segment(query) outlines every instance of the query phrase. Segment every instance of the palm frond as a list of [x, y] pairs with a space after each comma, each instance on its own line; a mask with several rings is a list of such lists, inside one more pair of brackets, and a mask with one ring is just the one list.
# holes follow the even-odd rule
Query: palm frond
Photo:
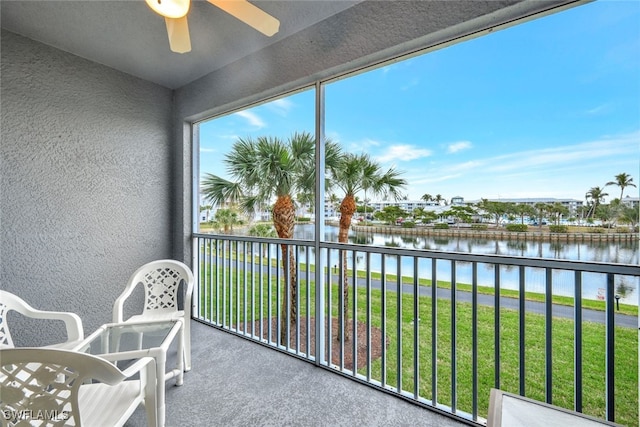
[[201, 190], [206, 200], [208, 200], [214, 204], [221, 205], [227, 203], [237, 203], [243, 196], [243, 191], [241, 186], [239, 183], [233, 182], [212, 174], [206, 173], [202, 182]]

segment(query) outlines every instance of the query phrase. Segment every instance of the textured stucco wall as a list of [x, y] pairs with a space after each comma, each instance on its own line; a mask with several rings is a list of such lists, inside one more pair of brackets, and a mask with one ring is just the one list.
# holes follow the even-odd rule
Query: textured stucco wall
[[[19, 295], [36, 307], [76, 312], [83, 320], [86, 334], [111, 319], [111, 308], [131, 273], [144, 262], [172, 256], [172, 91], [3, 30], [1, 38], [0, 106], [1, 110], [0, 181], [0, 287]], [[31, 322], [18, 318], [23, 334], [13, 338], [21, 345], [37, 344], [44, 331]]]

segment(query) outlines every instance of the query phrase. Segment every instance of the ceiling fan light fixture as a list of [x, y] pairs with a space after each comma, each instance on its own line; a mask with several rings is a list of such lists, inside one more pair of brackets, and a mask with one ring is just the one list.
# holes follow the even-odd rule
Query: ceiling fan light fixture
[[189, 10], [190, 6], [190, 0], [145, 0], [149, 7], [157, 13], [167, 18], [180, 18], [186, 16]]

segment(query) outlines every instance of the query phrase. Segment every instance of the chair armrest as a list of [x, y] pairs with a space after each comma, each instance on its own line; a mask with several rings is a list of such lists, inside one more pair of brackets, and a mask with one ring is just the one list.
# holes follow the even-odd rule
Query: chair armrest
[[138, 283], [132, 283], [130, 282], [125, 288], [118, 298], [115, 300], [113, 308], [113, 323], [121, 323], [125, 320], [123, 319], [124, 313], [124, 304], [125, 302], [133, 292]]
[[195, 279], [193, 273], [190, 268], [186, 267], [186, 274], [187, 276], [184, 283], [184, 311], [187, 321], [189, 321], [191, 317], [192, 309], [194, 304], [193, 297], [193, 293], [195, 285]]
[[156, 367], [155, 358], [148, 356], [141, 358], [137, 360], [131, 365], [121, 372], [127, 379], [138, 373], [143, 372], [143, 368], [148, 368], [144, 370], [151, 370], [153, 378], [146, 378], [155, 384], [155, 369]]
[[56, 320], [62, 320], [65, 324], [67, 335], [67, 342], [82, 340], [84, 338], [84, 334], [82, 322], [80, 318], [77, 314], [69, 312], [49, 311], [40, 310], [29, 307], [28, 312], [24, 313], [27, 316], [35, 319]]

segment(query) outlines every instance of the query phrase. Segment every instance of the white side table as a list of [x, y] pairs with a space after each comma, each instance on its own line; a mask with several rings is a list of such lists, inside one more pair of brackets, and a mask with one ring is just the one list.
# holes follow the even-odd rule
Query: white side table
[[[157, 417], [160, 427], [165, 425], [165, 381], [175, 377], [177, 386], [183, 385], [184, 367], [183, 358], [181, 354], [184, 338], [184, 325], [181, 319], [176, 320], [135, 323], [111, 323], [103, 325], [73, 348], [77, 351], [86, 352], [102, 357], [107, 360], [115, 362], [136, 359], [147, 356], [153, 357], [156, 362], [156, 375]], [[177, 336], [177, 346], [178, 352], [176, 368], [166, 371], [167, 350]]]

